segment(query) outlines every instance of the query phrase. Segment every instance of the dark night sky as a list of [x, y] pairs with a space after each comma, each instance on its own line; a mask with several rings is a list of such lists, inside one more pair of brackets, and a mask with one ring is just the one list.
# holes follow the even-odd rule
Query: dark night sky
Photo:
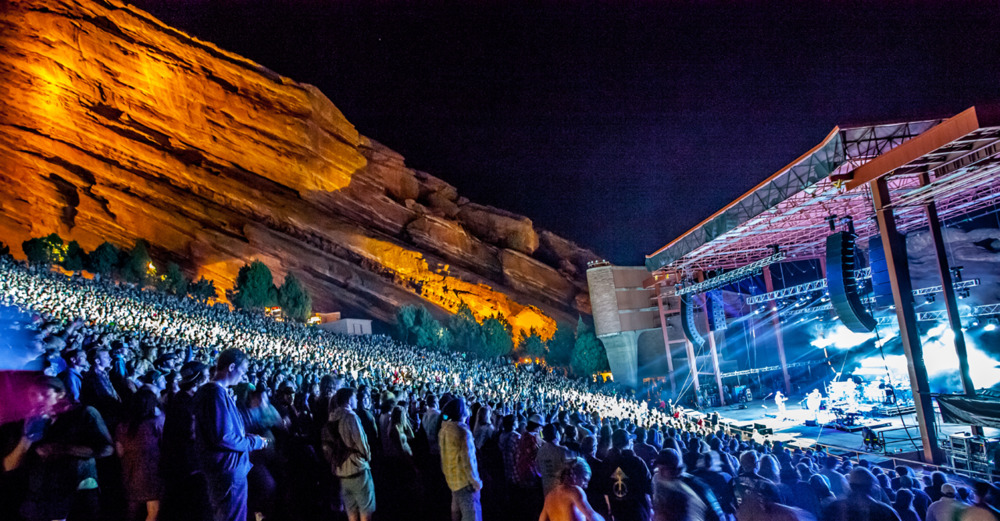
[[470, 199], [530, 216], [536, 226], [558, 232], [618, 264], [633, 265], [815, 145], [832, 127], [950, 116], [972, 105], [991, 113], [1000, 112], [1000, 2], [732, 2], [738, 6], [712, 2], [324, 2], [180, 2], [176, 0], [143, 0], [134, 3], [168, 23], [294, 79], [318, 86], [360, 131], [406, 156], [408, 165], [448, 180]]

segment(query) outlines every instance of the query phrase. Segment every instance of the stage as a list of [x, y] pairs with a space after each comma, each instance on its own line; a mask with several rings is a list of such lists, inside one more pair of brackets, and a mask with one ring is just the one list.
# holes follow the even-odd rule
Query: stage
[[[811, 427], [805, 423], [815, 416], [790, 398], [783, 417], [779, 417], [777, 408], [773, 400], [756, 400], [746, 403], [747, 408], [743, 409], [736, 405], [705, 409], [701, 412], [684, 410], [689, 417], [706, 416], [706, 422], [713, 411], [719, 414], [721, 424], [746, 432], [757, 431], [754, 437], [759, 441], [765, 440], [780, 441], [791, 447], [826, 449], [835, 454], [869, 452], [874, 454], [867, 458], [877, 462], [881, 458], [904, 458], [908, 455], [923, 450], [914, 412], [893, 416], [858, 419], [853, 426], [838, 425], [833, 414], [827, 411], [821, 411], [817, 425]], [[885, 444], [885, 450], [870, 450], [865, 447], [862, 431], [863, 426], [869, 427]], [[970, 431], [969, 426], [948, 424], [937, 422], [939, 440], [951, 435]], [[1000, 436], [1000, 429], [986, 429], [985, 435], [991, 437]], [[771, 434], [759, 434], [768, 430]], [[903, 411], [913, 411], [911, 407]]]

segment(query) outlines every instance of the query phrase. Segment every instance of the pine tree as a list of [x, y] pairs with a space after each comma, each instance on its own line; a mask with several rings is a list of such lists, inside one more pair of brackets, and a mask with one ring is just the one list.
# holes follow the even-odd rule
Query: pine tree
[[430, 312], [426, 307], [421, 306], [415, 309], [415, 318], [413, 328], [413, 342], [419, 347], [436, 350], [446, 350], [451, 342], [450, 333]]
[[110, 242], [104, 242], [87, 256], [87, 266], [88, 270], [94, 273], [105, 275], [112, 273], [119, 264], [121, 256], [121, 252], [119, 248]]
[[571, 359], [571, 368], [574, 374], [581, 377], [587, 377], [599, 371], [607, 370], [608, 366], [607, 355], [604, 345], [597, 337], [592, 327], [586, 324], [581, 317], [578, 324], [576, 340]]
[[69, 243], [66, 247], [62, 263], [62, 267], [70, 271], [78, 271], [85, 268], [87, 254], [80, 246], [78, 242], [74, 240]]
[[190, 285], [188, 291], [192, 298], [200, 302], [205, 303], [212, 299], [214, 299], [218, 296], [214, 281], [202, 277], [197, 281], [191, 284]]
[[547, 344], [548, 348], [548, 355], [546, 359], [549, 365], [558, 366], [565, 366], [569, 365], [571, 357], [576, 341], [576, 336], [571, 326], [564, 324], [558, 324], [556, 332]]
[[451, 350], [455, 352], [465, 352], [473, 354], [480, 353], [484, 351], [485, 340], [482, 329], [472, 313], [471, 309], [467, 304], [462, 303], [455, 315], [450, 318], [448, 328], [451, 333]]
[[308, 319], [312, 312], [312, 303], [311, 298], [300, 281], [293, 274], [289, 273], [286, 276], [282, 285], [278, 291], [278, 302], [281, 307], [284, 314], [294, 320], [304, 322]]
[[190, 281], [184, 274], [176, 263], [170, 262], [167, 266], [162, 283], [162, 289], [171, 294], [183, 296], [187, 294], [190, 283]]
[[489, 358], [509, 355], [513, 349], [513, 344], [509, 327], [502, 315], [488, 318], [482, 323], [482, 333], [485, 340], [481, 354], [483, 356]]
[[538, 332], [532, 327], [528, 335], [522, 335], [521, 341], [519, 345], [519, 350], [526, 356], [532, 358], [546, 357], [546, 348], [545, 343], [541, 338]]
[[416, 320], [417, 307], [413, 305], [405, 305], [397, 309], [395, 326], [396, 330], [396, 338], [401, 342], [407, 344], [411, 344]]
[[250, 310], [261, 309], [265, 307], [274, 306], [277, 302], [277, 293], [270, 270], [263, 262], [256, 260], [240, 268], [235, 286], [230, 299], [237, 308]]
[[121, 274], [122, 278], [129, 282], [140, 284], [146, 284], [149, 280], [152, 260], [149, 253], [149, 244], [143, 239], [139, 239], [126, 256], [121, 269]]

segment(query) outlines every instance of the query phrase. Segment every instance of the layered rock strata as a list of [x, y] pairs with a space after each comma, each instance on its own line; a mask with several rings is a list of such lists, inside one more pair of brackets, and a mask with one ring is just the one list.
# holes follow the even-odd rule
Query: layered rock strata
[[360, 133], [318, 89], [292, 80], [164, 24], [147, 13], [115, 1], [11, 0], [0, 14], [0, 192], [0, 235], [16, 254], [25, 239], [54, 232], [91, 250], [105, 239], [127, 247], [137, 238], [147, 238], [161, 257], [178, 261], [195, 275], [214, 279], [221, 288], [231, 287], [239, 267], [253, 257], [268, 263], [278, 280], [291, 271], [304, 280], [318, 309], [390, 321], [400, 305], [425, 303], [442, 317], [466, 301], [480, 317], [503, 312], [519, 331], [534, 327], [550, 335], [557, 321], [571, 321], [590, 312], [584, 273], [595, 254], [547, 231], [536, 229], [528, 218], [465, 200], [447, 182], [407, 167], [402, 156]]

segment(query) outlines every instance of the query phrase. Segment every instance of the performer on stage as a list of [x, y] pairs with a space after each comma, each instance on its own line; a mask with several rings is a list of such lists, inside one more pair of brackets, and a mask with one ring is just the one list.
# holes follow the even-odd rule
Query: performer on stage
[[777, 391], [774, 400], [778, 410], [779, 417], [784, 417], [786, 408], [785, 403], [787, 399], [781, 391]]
[[818, 414], [822, 401], [822, 393], [817, 389], [815, 389], [807, 394], [805, 401], [806, 401], [806, 407], [810, 412], [810, 414], [813, 418], [818, 420]]

